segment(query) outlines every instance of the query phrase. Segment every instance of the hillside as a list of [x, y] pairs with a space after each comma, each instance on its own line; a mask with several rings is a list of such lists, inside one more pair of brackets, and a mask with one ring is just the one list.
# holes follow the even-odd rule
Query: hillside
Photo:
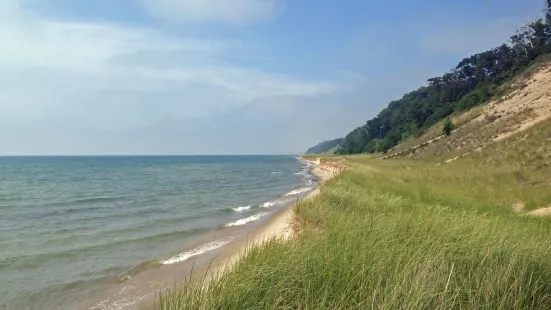
[[[428, 131], [430, 127], [451, 115], [465, 111], [471, 108], [485, 103], [493, 97], [500, 96], [503, 86], [538, 61], [538, 59], [551, 53], [551, 7], [546, 14], [546, 19], [540, 19], [519, 29], [517, 34], [513, 35], [509, 42], [488, 51], [465, 58], [453, 69], [442, 76], [429, 79], [427, 85], [405, 95], [400, 99], [392, 102], [374, 118], [349, 133], [339, 147], [337, 153], [342, 154], [348, 154], [386, 152], [398, 144], [419, 136]], [[551, 0], [547, 4], [551, 5]]]
[[305, 154], [317, 154], [334, 153], [339, 146], [342, 142], [344, 138], [337, 138], [339, 139], [324, 141], [308, 149]]
[[450, 118], [457, 128], [449, 137], [442, 136], [442, 122], [438, 123], [421, 136], [398, 145], [390, 151], [384, 158], [401, 157], [409, 157], [418, 158], [430, 156], [440, 158], [444, 161], [466, 156], [475, 151], [480, 151], [487, 146], [512, 136], [526, 131], [536, 124], [551, 118], [551, 63], [549, 57], [545, 57], [530, 67], [509, 84], [503, 87], [501, 96], [485, 105], [460, 113], [456, 113]]
[[[337, 161], [346, 163], [347, 169], [343, 174], [322, 185], [321, 193], [313, 199], [301, 201], [295, 206], [292, 227], [299, 233], [289, 240], [275, 239], [249, 251], [234, 266], [233, 270], [211, 283], [187, 283], [177, 292], [167, 292], [158, 299], [157, 310], [196, 309], [489, 309], [551, 309], [551, 267], [548, 237], [551, 233], [551, 219], [537, 216], [550, 214], [551, 186], [551, 120], [543, 120], [521, 132], [514, 132], [461, 159], [445, 165], [435, 165], [440, 159], [427, 153], [419, 153], [419, 158], [400, 158], [384, 160], [362, 155], [322, 158], [320, 162]], [[442, 156], [450, 156], [446, 150]]]

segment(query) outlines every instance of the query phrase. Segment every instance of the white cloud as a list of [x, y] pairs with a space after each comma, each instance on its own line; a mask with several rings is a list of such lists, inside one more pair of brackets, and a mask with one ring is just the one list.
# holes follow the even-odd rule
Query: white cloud
[[175, 22], [190, 22], [194, 23], [209, 22], [221, 22], [239, 24], [263, 20], [271, 18], [281, 10], [283, 5], [280, 0], [140, 0], [148, 12], [153, 16]]

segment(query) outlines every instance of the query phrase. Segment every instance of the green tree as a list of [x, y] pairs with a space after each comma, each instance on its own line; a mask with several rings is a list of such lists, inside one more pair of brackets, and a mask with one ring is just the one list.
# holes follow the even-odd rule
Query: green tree
[[369, 153], [373, 153], [377, 152], [378, 146], [380, 142], [380, 140], [378, 139], [371, 139], [367, 144], [364, 149], [364, 152]]
[[376, 145], [375, 149], [377, 153], [380, 153], [384, 151], [384, 144], [382, 140], [378, 139], [376, 141]]
[[443, 134], [450, 137], [451, 133], [455, 127], [455, 126], [448, 117], [445, 122], [443, 126]]

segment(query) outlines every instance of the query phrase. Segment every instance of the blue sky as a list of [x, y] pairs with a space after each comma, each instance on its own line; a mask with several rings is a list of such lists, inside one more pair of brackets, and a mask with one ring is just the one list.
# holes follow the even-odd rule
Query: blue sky
[[0, 155], [87, 154], [254, 154], [297, 153], [322, 140], [342, 136], [374, 116], [392, 100], [424, 84], [428, 78], [443, 74], [464, 57], [496, 46], [506, 41], [518, 27], [541, 16], [542, 2], [538, 0], [393, 1], [265, 0], [105, 0], [87, 1], [65, 0], [4, 0], [0, 5], [0, 139]]

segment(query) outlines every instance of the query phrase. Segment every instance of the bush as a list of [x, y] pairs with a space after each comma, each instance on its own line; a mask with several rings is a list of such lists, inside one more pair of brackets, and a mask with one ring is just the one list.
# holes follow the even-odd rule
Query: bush
[[490, 99], [491, 93], [487, 86], [483, 86], [477, 88], [471, 92], [466, 95], [460, 100], [455, 104], [455, 110], [467, 110], [473, 107], [483, 103]]
[[448, 117], [445, 122], [443, 126], [443, 134], [450, 137], [451, 133], [455, 127], [454, 125]]

